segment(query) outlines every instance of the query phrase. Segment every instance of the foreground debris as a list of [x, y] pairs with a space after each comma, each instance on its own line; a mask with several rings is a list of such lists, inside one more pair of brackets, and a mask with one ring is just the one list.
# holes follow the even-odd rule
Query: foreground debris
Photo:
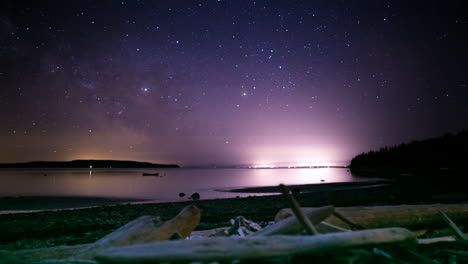
[[162, 222], [155, 217], [143, 216], [131, 222], [92, 244], [87, 248], [84, 249], [76, 255], [80, 258], [89, 258], [95, 255], [95, 253], [105, 248], [130, 245], [169, 240], [174, 235], [184, 238], [188, 237], [200, 222], [200, 209], [194, 206], [187, 206], [179, 214], [172, 219], [166, 222]]
[[[298, 234], [303, 230], [302, 225], [299, 220], [295, 217], [289, 217], [281, 221], [251, 235], [256, 236], [266, 236], [284, 234]], [[334, 206], [326, 206], [328, 207], [315, 208], [306, 212], [305, 215], [313, 224], [317, 224], [324, 220], [332, 214], [334, 210]]]
[[157, 217], [143, 216], [132, 221], [94, 243], [74, 246], [63, 246], [41, 249], [25, 250], [21, 250], [10, 253], [3, 253], [4, 255], [8, 254], [10, 257], [17, 258], [24, 260], [34, 260], [57, 259], [72, 257], [76, 259], [91, 259], [95, 254], [101, 250], [112, 247], [139, 244], [157, 241], [169, 240], [175, 232], [185, 239], [196, 227], [200, 221], [200, 209], [194, 206], [187, 206], [176, 216], [172, 219], [165, 222], [160, 221]]
[[[304, 223], [298, 220], [291, 209], [281, 209], [276, 217], [277, 222], [263, 228], [254, 222], [239, 216], [231, 220], [231, 226], [203, 231], [194, 231], [201, 218], [200, 209], [195, 206], [186, 206], [176, 217], [164, 222], [153, 216], [142, 216], [130, 222], [113, 232], [93, 243], [73, 246], [64, 246], [30, 250], [0, 251], [0, 263], [124, 263], [190, 262], [195, 261], [207, 262], [216, 261], [231, 263], [253, 259], [261, 259], [265, 260], [281, 258], [281, 263], [309, 263], [313, 260], [318, 263], [324, 262], [369, 263], [463, 263], [468, 260], [468, 243], [460, 239], [466, 237], [463, 233], [463, 226], [459, 224], [468, 222], [468, 204], [437, 205], [414, 205], [335, 208], [331, 206], [316, 208], [297, 208], [317, 230], [318, 235], [305, 235]], [[427, 237], [433, 226], [445, 227], [448, 231], [436, 237]], [[355, 232], [350, 230], [366, 228]], [[336, 218], [336, 211], [340, 217]]]
[[[335, 211], [346, 217], [354, 223], [366, 228], [399, 227], [413, 228], [415, 229], [442, 224], [438, 211], [442, 211], [450, 217], [454, 222], [468, 222], [468, 204], [429, 204], [425, 205], [408, 205], [386, 206], [368, 206], [346, 207], [336, 208]], [[284, 208], [279, 211], [275, 217], [275, 221], [279, 221], [293, 215], [292, 209]], [[334, 216], [325, 220], [331, 224], [350, 229], [351, 227], [338, 218]], [[301, 208], [306, 213], [310, 210], [314, 210], [317, 208]]]
[[201, 261], [224, 260], [237, 260], [287, 256], [324, 252], [353, 247], [383, 245], [390, 243], [418, 243], [415, 237], [408, 229], [398, 228], [390, 228], [386, 229], [377, 229], [361, 231], [310, 236], [252, 236], [238, 239], [226, 238], [215, 238], [200, 240], [178, 241], [159, 242], [133, 246], [112, 248], [99, 253], [96, 258], [100, 263], [141, 263], [179, 261]]

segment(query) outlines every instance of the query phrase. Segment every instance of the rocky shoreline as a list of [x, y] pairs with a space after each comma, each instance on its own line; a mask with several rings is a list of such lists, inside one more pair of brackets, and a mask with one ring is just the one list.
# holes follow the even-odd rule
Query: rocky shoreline
[[[144, 204], [125, 204], [70, 210], [45, 211], [23, 214], [10, 214], [0, 215], [0, 250], [11, 250], [62, 245], [72, 245], [93, 242], [132, 220], [143, 215], [149, 215], [160, 216], [162, 220], [167, 220], [175, 216], [181, 209], [190, 204], [194, 204], [202, 210], [202, 219], [196, 230], [204, 230], [228, 225], [229, 220], [238, 216], [242, 216], [265, 226], [269, 221], [273, 221], [275, 214], [282, 208], [288, 207], [288, 203], [282, 195], [273, 195], [271, 196], [264, 196], [241, 198], [206, 200], [166, 203]], [[406, 188], [393, 184], [381, 184], [362, 188], [355, 186], [357, 188], [327, 188], [326, 185], [312, 192], [298, 193], [294, 195], [303, 207], [313, 207], [326, 205], [343, 206], [368, 205], [414, 204], [440, 202], [468, 202], [466, 195], [457, 196], [455, 201], [453, 193], [435, 195], [422, 193], [417, 195], [410, 188]]]

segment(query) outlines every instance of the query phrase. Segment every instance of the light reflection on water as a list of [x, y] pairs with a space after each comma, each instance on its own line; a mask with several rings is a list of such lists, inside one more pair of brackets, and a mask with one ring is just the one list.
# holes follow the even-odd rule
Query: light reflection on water
[[335, 168], [326, 168], [304, 169], [160, 169], [156, 170], [164, 177], [142, 176], [142, 172], [152, 172], [151, 170], [135, 169], [93, 169], [92, 171], [83, 169], [67, 170], [0, 170], [0, 197], [11, 196], [74, 196], [145, 199], [161, 201], [176, 201], [181, 199], [178, 195], [181, 191], [189, 195], [194, 192], [199, 192], [203, 199], [223, 198], [253, 195], [248, 193], [233, 193], [216, 191], [216, 189], [225, 189], [260, 186], [270, 186], [282, 183], [289, 185], [319, 183], [324, 179], [324, 183], [359, 181], [363, 179], [353, 177], [347, 169]]

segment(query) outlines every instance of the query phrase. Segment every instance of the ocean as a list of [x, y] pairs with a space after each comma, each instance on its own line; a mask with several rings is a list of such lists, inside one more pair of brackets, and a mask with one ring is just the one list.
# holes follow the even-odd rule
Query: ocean
[[[226, 192], [230, 189], [263, 186], [272, 186], [280, 184], [293, 185], [322, 183], [362, 181], [366, 179], [353, 176], [347, 168], [328, 168], [262, 169], [190, 169], [183, 168], [179, 169], [61, 169], [0, 169], [0, 197], [77, 197], [131, 199], [136, 201], [155, 202], [167, 202], [187, 200], [189, 196], [197, 191], [202, 199], [209, 199], [243, 197], [253, 195], [266, 195], [270, 193], [244, 193]], [[143, 173], [159, 173], [160, 176], [143, 176]], [[179, 197], [182, 192], [185, 196]]]

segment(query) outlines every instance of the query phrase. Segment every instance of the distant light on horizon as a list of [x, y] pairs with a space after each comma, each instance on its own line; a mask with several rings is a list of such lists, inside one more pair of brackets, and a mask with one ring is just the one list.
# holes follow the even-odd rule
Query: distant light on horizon
[[347, 153], [346, 145], [338, 145], [332, 144], [331, 139], [318, 137], [294, 137], [286, 142], [267, 145], [253, 146], [249, 153], [249, 156], [252, 161], [247, 163], [252, 167], [261, 168], [286, 168], [328, 166], [346, 166], [351, 158], [347, 159], [348, 154]]
[[[115, 159], [177, 164], [184, 166], [273, 166], [283, 167], [339, 165], [358, 154], [382, 147], [467, 129], [468, 66], [468, 45], [466, 15], [458, 2], [450, 1], [424, 5], [415, 1], [393, 1], [390, 9], [357, 1], [297, 1], [297, 9], [281, 1], [268, 1], [268, 5], [233, 1], [205, 1], [202, 6], [192, 1], [184, 1], [176, 5], [171, 1], [125, 1], [125, 16], [121, 15], [122, 5], [113, 5], [105, 1], [96, 1], [91, 5], [84, 1], [41, 1], [41, 8], [36, 8], [35, 1], [8, 1], [0, 16], [1, 49], [0, 70], [0, 140], [2, 147], [0, 162], [24, 162], [34, 160]], [[352, 21], [345, 28], [341, 21]], [[18, 14], [27, 9], [27, 16]]]
[[334, 162], [316, 161], [315, 162], [299, 163], [289, 163], [288, 165], [284, 165], [284, 163], [261, 164], [257, 164], [248, 166], [250, 168], [258, 169], [271, 168], [291, 168], [289, 169], [298, 168], [310, 168], [319, 167], [340, 166], [347, 166], [347, 164], [342, 164]]

